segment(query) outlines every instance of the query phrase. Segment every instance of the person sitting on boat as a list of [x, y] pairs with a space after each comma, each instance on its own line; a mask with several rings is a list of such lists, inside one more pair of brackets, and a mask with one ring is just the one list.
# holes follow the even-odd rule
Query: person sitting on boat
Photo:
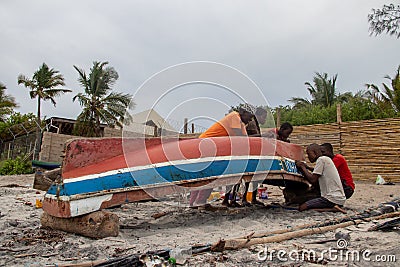
[[[246, 124], [250, 122], [253, 118], [255, 113], [255, 109], [251, 104], [246, 104], [239, 107], [238, 111], [233, 111], [231, 112], [219, 121], [215, 123], [198, 137], [201, 138], [216, 137], [227, 136], [247, 136]], [[193, 207], [198, 206], [202, 206], [206, 204], [208, 198], [212, 192], [212, 188], [208, 189], [197, 190], [191, 191], [189, 202], [189, 206]]]
[[286, 122], [282, 124], [279, 129], [277, 128], [275, 128], [261, 135], [262, 137], [273, 138], [281, 141], [290, 143], [289, 137], [293, 131], [293, 126], [288, 122]]
[[321, 151], [321, 147], [317, 144], [312, 144], [307, 147], [306, 152], [311, 163], [316, 163], [313, 172], [309, 171], [306, 164], [300, 161], [296, 161], [296, 165], [305, 177], [310, 183], [314, 183], [318, 182], [321, 194], [321, 197], [315, 198], [307, 201], [299, 206], [299, 211], [303, 211], [309, 209], [320, 211], [338, 211], [346, 213], [342, 208], [346, 199], [339, 174], [331, 158], [323, 155]]
[[340, 177], [346, 198], [347, 199], [349, 199], [353, 194], [355, 189], [355, 185], [353, 180], [352, 175], [347, 163], [346, 159], [340, 154], [334, 154], [332, 144], [328, 143], [324, 143], [322, 144], [321, 145], [321, 151], [324, 156], [329, 156], [327, 157], [331, 158], [337, 169]]
[[255, 115], [249, 122], [246, 126], [246, 131], [248, 136], [257, 137], [263, 136], [261, 135], [260, 124], [265, 124], [268, 113], [267, 113], [266, 109], [265, 109], [261, 107], [257, 107], [255, 111]]

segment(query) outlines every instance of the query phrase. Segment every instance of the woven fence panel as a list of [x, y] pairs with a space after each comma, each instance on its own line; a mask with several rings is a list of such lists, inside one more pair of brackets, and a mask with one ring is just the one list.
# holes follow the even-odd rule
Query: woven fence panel
[[341, 136], [342, 144], [341, 149], [343, 154], [347, 159], [355, 179], [374, 181], [379, 173], [386, 181], [400, 181], [400, 119], [387, 119], [385, 120], [374, 120], [351, 122], [341, 124]]
[[320, 144], [328, 142], [333, 145], [335, 153], [340, 153], [347, 159], [349, 166], [355, 180], [361, 180], [374, 181], [379, 173], [386, 181], [400, 182], [400, 118], [394, 118], [392, 119], [370, 120], [351, 122], [324, 124], [300, 126], [296, 126], [290, 138], [292, 143], [302, 145], [305, 149], [308, 144], [315, 143]]

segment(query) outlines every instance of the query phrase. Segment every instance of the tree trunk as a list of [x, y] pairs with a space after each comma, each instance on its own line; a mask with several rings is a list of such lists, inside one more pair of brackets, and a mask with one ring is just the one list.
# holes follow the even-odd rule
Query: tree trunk
[[41, 148], [41, 118], [40, 120], [41, 112], [41, 98], [38, 94], [38, 99], [37, 116], [37, 120], [36, 135], [36, 139], [34, 151], [34, 159], [39, 160], [39, 155]]

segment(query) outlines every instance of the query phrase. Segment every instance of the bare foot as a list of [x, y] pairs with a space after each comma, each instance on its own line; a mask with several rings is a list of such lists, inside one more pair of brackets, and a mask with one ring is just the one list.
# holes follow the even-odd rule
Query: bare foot
[[337, 205], [336, 205], [332, 208], [339, 212], [341, 212], [345, 214], [347, 214], [347, 212], [343, 209]]

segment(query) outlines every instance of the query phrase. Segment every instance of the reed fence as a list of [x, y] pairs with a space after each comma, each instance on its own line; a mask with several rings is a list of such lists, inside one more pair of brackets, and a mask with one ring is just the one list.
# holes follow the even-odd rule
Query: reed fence
[[348, 122], [299, 126], [294, 127], [294, 131], [290, 137], [292, 142], [303, 146], [304, 148], [311, 143], [323, 143], [328, 142], [332, 144], [336, 153], [340, 153], [346, 158], [354, 179], [359, 180], [374, 181], [379, 173], [386, 181], [400, 182], [400, 118], [391, 118], [389, 119], [382, 119]]

